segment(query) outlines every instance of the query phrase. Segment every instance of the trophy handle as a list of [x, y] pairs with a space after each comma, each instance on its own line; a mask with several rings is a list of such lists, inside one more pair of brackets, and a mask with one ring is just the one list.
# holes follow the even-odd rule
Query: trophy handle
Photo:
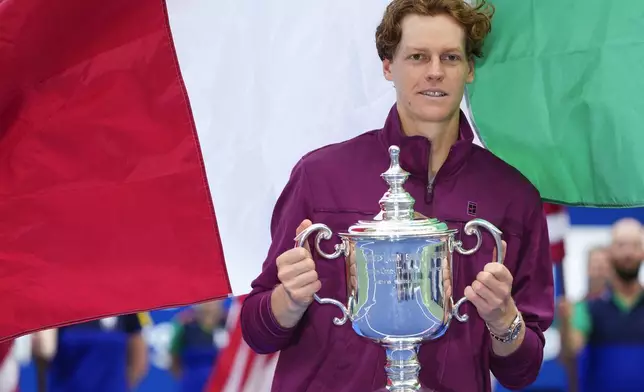
[[[464, 231], [465, 234], [470, 235], [474, 234], [477, 238], [477, 244], [471, 249], [467, 250], [462, 247], [462, 241], [453, 241], [453, 249], [459, 253], [465, 255], [471, 255], [480, 249], [482, 242], [482, 238], [479, 226], [489, 231], [492, 235], [495, 242], [497, 254], [496, 262], [503, 264], [504, 258], [502, 243], [502, 233], [496, 226], [485, 220], [476, 218], [470, 221], [465, 224]], [[452, 299], [452, 316], [461, 322], [466, 322], [470, 317], [466, 314], [460, 314], [459, 307], [468, 300], [464, 297], [454, 304]]]
[[[323, 224], [317, 223], [310, 226], [297, 235], [295, 239], [296, 243], [296, 247], [304, 247], [309, 236], [314, 232], [319, 230], [315, 238], [315, 251], [323, 257], [327, 259], [335, 259], [346, 253], [346, 247], [344, 243], [335, 245], [335, 252], [331, 254], [324, 252], [320, 247], [321, 240], [327, 240], [331, 239], [333, 233], [329, 227]], [[349, 315], [349, 311], [345, 305], [335, 299], [327, 298], [321, 298], [316, 294], [312, 295], [317, 303], [324, 305], [325, 304], [331, 304], [337, 306], [343, 313], [343, 318], [334, 317], [333, 323], [338, 326], [344, 325], [348, 319]]]

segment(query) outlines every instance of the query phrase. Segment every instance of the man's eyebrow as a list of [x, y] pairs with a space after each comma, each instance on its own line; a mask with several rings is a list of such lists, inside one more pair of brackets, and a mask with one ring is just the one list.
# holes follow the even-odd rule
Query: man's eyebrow
[[414, 46], [408, 46], [404, 47], [405, 51], [422, 52], [427, 52], [427, 49], [425, 48]]
[[[406, 46], [402, 48], [404, 49], [403, 50], [407, 52], [411, 51], [412, 52], [428, 52], [428, 49], [417, 46]], [[441, 51], [444, 52], [455, 52], [462, 53], [465, 51], [461, 48], [457, 47], [449, 47]]]

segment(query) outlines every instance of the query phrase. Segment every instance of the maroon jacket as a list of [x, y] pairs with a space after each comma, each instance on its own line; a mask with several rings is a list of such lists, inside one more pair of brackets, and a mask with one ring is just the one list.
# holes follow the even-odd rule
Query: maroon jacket
[[[553, 320], [553, 281], [547, 225], [539, 193], [519, 172], [486, 150], [473, 144], [473, 134], [462, 113], [460, 136], [436, 176], [432, 187], [428, 187], [428, 162], [430, 142], [424, 137], [406, 137], [402, 131], [397, 111], [394, 105], [382, 130], [368, 132], [348, 141], [324, 147], [308, 154], [297, 163], [285, 188], [276, 204], [271, 225], [272, 241], [261, 275], [253, 282], [253, 290], [244, 302], [241, 317], [244, 338], [251, 348], [260, 353], [280, 352], [272, 390], [284, 392], [339, 392], [372, 391], [385, 386], [385, 352], [379, 345], [357, 335], [348, 323], [341, 327], [335, 326], [331, 320], [341, 312], [332, 305], [322, 306], [313, 302], [296, 328], [283, 329], [276, 323], [270, 308], [270, 292], [278, 283], [275, 260], [283, 252], [293, 247], [296, 228], [305, 218], [328, 225], [336, 234], [359, 220], [372, 219], [379, 211], [378, 201], [388, 187], [379, 175], [389, 167], [388, 146], [397, 144], [401, 149], [401, 166], [411, 174], [404, 186], [415, 199], [415, 211], [445, 221], [451, 229], [459, 229], [458, 237], [468, 249], [476, 243], [475, 237], [462, 234], [464, 223], [475, 217], [486, 219], [498, 227], [508, 245], [505, 263], [514, 277], [513, 296], [528, 326], [523, 345], [509, 357], [498, 357], [491, 350], [491, 338], [475, 307], [468, 303], [460, 308], [471, 316], [466, 324], [454, 320], [445, 336], [422, 346], [420, 350], [422, 384], [441, 392], [468, 392], [491, 391], [490, 369], [500, 383], [510, 388], [522, 388], [534, 382], [542, 362], [545, 331]], [[484, 233], [484, 244], [474, 256], [453, 255], [454, 301], [462, 296], [465, 288], [492, 258], [494, 242], [490, 234]], [[323, 286], [318, 295], [347, 302], [344, 260], [317, 259], [315, 265]], [[322, 243], [326, 252], [331, 252], [338, 238]]]

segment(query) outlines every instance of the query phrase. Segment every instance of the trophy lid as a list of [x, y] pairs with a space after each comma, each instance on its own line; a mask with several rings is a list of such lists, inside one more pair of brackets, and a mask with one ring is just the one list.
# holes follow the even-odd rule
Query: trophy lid
[[400, 166], [400, 150], [398, 146], [393, 145], [389, 147], [390, 164], [389, 169], [380, 175], [387, 182], [389, 188], [379, 201], [380, 211], [372, 221], [360, 221], [349, 228], [348, 233], [342, 233], [347, 236], [368, 237], [419, 237], [454, 232], [449, 230], [446, 224], [434, 218], [427, 218], [415, 213], [414, 208], [415, 199], [402, 187], [410, 174]]

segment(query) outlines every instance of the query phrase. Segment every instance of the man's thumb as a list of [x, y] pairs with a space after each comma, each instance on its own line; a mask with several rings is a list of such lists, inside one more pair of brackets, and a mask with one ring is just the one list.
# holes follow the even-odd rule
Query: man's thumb
[[[308, 219], [304, 219], [297, 228], [296, 231], [296, 238], [306, 229], [312, 225], [312, 222]], [[307, 239], [304, 244], [304, 248], [310, 253], [311, 252], [309, 244]]]
[[[503, 240], [502, 241], [502, 250], [503, 260], [505, 260], [507, 248], [507, 242]], [[493, 250], [493, 255], [492, 260], [495, 261], [497, 260], [497, 250], [495, 246]]]

